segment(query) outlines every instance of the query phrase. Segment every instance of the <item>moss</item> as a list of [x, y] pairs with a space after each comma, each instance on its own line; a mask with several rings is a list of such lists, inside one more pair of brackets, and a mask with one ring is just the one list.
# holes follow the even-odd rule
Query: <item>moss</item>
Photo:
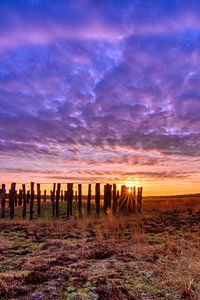
[[26, 237], [26, 233], [22, 231], [11, 231], [7, 233], [6, 232], [6, 236], [11, 237]]
[[31, 243], [31, 248], [34, 250], [38, 251], [43, 250], [44, 244], [45, 243]]
[[24, 248], [25, 247], [29, 244], [28, 243], [24, 241], [14, 241], [11, 246], [14, 250], [15, 249], [22, 247]]
[[91, 286], [92, 287], [90, 282], [88, 280], [84, 285], [83, 287], [79, 288], [77, 288], [73, 286], [68, 286], [64, 289], [66, 290], [65, 295], [66, 299], [69, 300], [71, 299], [72, 295], [74, 295], [74, 293], [80, 296], [81, 299], [86, 300], [93, 299], [90, 294], [89, 296], [90, 290]]
[[149, 243], [154, 244], [162, 244], [165, 240], [165, 238], [157, 234], [152, 234], [147, 236], [149, 237], [147, 238]]

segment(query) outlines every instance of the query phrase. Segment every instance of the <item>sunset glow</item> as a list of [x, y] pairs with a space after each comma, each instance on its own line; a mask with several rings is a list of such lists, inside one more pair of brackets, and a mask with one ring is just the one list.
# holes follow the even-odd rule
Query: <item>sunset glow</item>
[[0, 6], [0, 183], [9, 183], [14, 181], [20, 184], [32, 181], [46, 184], [48, 190], [53, 182], [95, 183], [93, 182], [126, 184], [129, 188], [143, 186], [145, 195], [198, 193], [200, 184], [200, 67], [200, 1], [138, 1], [134, 0], [82, 1], [2, 0]]

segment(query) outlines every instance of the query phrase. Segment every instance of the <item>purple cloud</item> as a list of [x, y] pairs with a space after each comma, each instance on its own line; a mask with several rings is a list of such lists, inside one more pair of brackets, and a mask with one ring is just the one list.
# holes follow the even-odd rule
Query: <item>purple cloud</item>
[[[39, 171], [45, 175], [46, 170], [53, 171], [54, 175], [68, 178], [69, 169], [76, 171], [75, 177], [79, 179], [78, 170], [88, 173], [88, 179], [108, 177], [106, 172], [114, 173], [113, 178], [146, 177], [163, 180], [173, 173], [175, 177], [187, 176], [192, 180], [188, 174], [197, 174], [197, 165], [200, 154], [200, 95], [199, 91], [200, 27], [199, 16], [200, 6], [198, 1], [162, 1], [158, 3], [138, 1], [83, 1], [60, 1], [56, 3], [45, 1], [23, 1], [2, 1], [2, 9], [0, 13], [0, 151], [1, 174], [12, 173], [12, 170], [33, 170], [33, 175], [40, 164]], [[126, 169], [127, 176], [119, 172], [122, 167]]]

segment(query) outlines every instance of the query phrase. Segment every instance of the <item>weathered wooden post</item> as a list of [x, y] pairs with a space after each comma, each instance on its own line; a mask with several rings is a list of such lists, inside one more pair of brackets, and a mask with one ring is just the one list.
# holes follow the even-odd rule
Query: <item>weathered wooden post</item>
[[41, 216], [41, 196], [40, 183], [38, 183], [37, 186], [37, 212], [38, 216]]
[[89, 184], [88, 187], [88, 192], [87, 207], [87, 212], [90, 213], [91, 209], [91, 184]]
[[56, 216], [55, 215], [55, 197], [56, 183], [54, 183], [53, 186], [53, 191], [51, 193], [52, 209], [52, 217]]
[[23, 207], [22, 218], [25, 219], [26, 217], [26, 202], [27, 204], [26, 195], [26, 188], [24, 183], [22, 186], [23, 195], [22, 193], [23, 199]]
[[115, 213], [117, 208], [117, 189], [116, 184], [113, 184], [113, 205], [112, 206], [114, 214]]
[[95, 195], [96, 209], [96, 213], [99, 214], [100, 212], [100, 183], [96, 183], [95, 188]]
[[64, 201], [67, 202], [67, 191], [64, 191]]
[[33, 218], [33, 213], [34, 199], [34, 182], [31, 182], [31, 187], [30, 202], [30, 220], [34, 219]]
[[45, 188], [44, 192], [44, 196], [43, 201], [46, 202], [47, 197], [46, 190]]
[[27, 203], [31, 202], [30, 201], [30, 191], [28, 189], [27, 194]]
[[137, 208], [139, 213], [141, 213], [142, 209], [142, 190], [143, 188], [142, 187], [138, 187], [137, 194]]
[[68, 183], [67, 186], [67, 216], [69, 219], [71, 215], [72, 217], [72, 211], [73, 195], [73, 183]]
[[117, 204], [116, 208], [118, 211], [119, 207], [120, 197], [120, 193], [119, 189], [117, 189], [117, 193], [116, 197], [117, 199], [117, 203], [115, 204]]
[[18, 204], [18, 197], [17, 190], [15, 190], [14, 195], [14, 205], [17, 206]]
[[108, 201], [107, 196], [107, 185], [108, 184], [104, 185], [104, 211], [106, 214], [108, 206], [108, 202], [107, 199]]
[[59, 206], [60, 194], [61, 184], [59, 183], [57, 184], [56, 197], [56, 216], [58, 219], [59, 215]]
[[134, 185], [133, 190], [133, 195], [135, 199], [136, 197], [136, 187]]
[[69, 196], [69, 187], [67, 183], [66, 200], [67, 198], [67, 217], [69, 220], [70, 216], [70, 204], [69, 201], [70, 203]]
[[133, 213], [136, 213], [136, 187], [134, 186], [132, 191], [133, 203]]
[[78, 202], [79, 216], [82, 217], [82, 185], [80, 184], [78, 184]]
[[73, 208], [73, 200], [74, 194], [73, 187], [73, 183], [71, 183], [70, 188], [70, 214], [72, 217], [73, 214], [73, 210], [72, 212]]
[[10, 208], [10, 218], [13, 219], [14, 217], [15, 211], [15, 207], [14, 209], [15, 205], [14, 206], [15, 202], [15, 193], [16, 183], [12, 183], [11, 186], [9, 198]]
[[112, 185], [108, 184], [107, 187], [107, 198], [108, 208], [111, 209], [112, 194]]
[[21, 206], [22, 204], [22, 189], [19, 189], [18, 200], [18, 205]]
[[5, 209], [6, 197], [6, 193], [5, 184], [2, 184], [1, 195], [1, 218], [5, 218]]
[[127, 197], [126, 192], [126, 187], [127, 186], [123, 185], [121, 187], [121, 191], [120, 206], [120, 211], [124, 212], [125, 208], [126, 198]]

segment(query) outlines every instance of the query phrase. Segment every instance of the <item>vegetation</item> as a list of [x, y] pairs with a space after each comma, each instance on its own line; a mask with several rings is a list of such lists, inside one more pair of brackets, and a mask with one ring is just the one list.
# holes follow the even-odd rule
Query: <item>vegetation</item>
[[197, 300], [200, 294], [200, 237], [199, 233], [200, 227], [200, 202], [198, 197], [197, 200], [186, 198], [185, 202], [173, 201], [171, 203], [157, 200], [156, 205], [153, 199], [144, 205], [142, 214], [116, 215], [109, 214], [98, 217], [94, 214], [83, 218], [74, 217], [69, 220], [62, 213], [65, 203], [61, 204], [61, 218], [52, 220], [48, 217], [31, 221], [18, 219], [11, 220], [7, 219], [0, 221], [0, 299], [114, 299], [193, 299]]

